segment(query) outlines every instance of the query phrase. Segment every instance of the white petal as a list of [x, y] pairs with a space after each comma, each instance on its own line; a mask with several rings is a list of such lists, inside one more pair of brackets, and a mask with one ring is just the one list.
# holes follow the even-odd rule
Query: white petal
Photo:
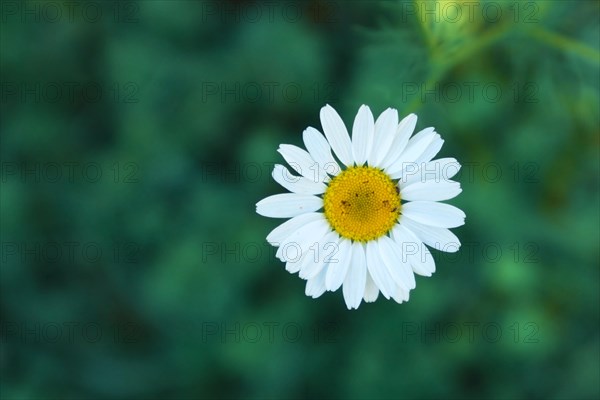
[[396, 244], [401, 250], [403, 258], [408, 260], [415, 273], [424, 276], [431, 276], [434, 271], [435, 273], [435, 263], [433, 257], [427, 248], [412, 232], [402, 225], [396, 225], [392, 231], [393, 238]]
[[326, 175], [322, 175], [319, 170], [318, 165], [313, 159], [307, 151], [296, 146], [282, 143], [277, 151], [281, 154], [289, 165], [302, 176], [314, 182], [323, 182]]
[[389, 166], [387, 173], [394, 178], [405, 168], [407, 164], [416, 162], [418, 159], [425, 151], [438, 134], [431, 127], [423, 130], [410, 139], [405, 149], [395, 162]]
[[353, 165], [353, 158], [351, 142], [346, 128], [342, 120], [338, 114], [330, 105], [326, 105], [321, 109], [320, 114], [321, 123], [326, 137], [331, 147], [341, 162], [348, 166]]
[[435, 165], [440, 169], [441, 173], [441, 178], [448, 180], [454, 177], [458, 172], [461, 168], [461, 164], [454, 158], [444, 158], [435, 160], [428, 163], [427, 165], [431, 165], [431, 164]]
[[379, 241], [371, 241], [367, 243], [366, 255], [367, 259], [367, 268], [373, 280], [378, 287], [384, 297], [387, 299], [393, 294], [396, 288], [395, 282], [388, 269], [381, 258], [379, 246]]
[[399, 124], [397, 128], [395, 137], [391, 145], [389, 150], [381, 164], [382, 168], [387, 168], [397, 160], [406, 147], [411, 136], [415, 128], [417, 121], [417, 116], [414, 114], [408, 114]]
[[[293, 273], [302, 271], [302, 269], [306, 269], [308, 265], [315, 263], [315, 255], [314, 251], [311, 251], [310, 247], [315, 244], [312, 241], [309, 246], [305, 249], [301, 249], [301, 258], [297, 258], [287, 263], [290, 265], [286, 265], [286, 269], [290, 272]], [[295, 254], [297, 249], [294, 249]]]
[[322, 270], [318, 275], [313, 278], [308, 280], [306, 285], [305, 294], [313, 298], [317, 298], [321, 296], [325, 291], [325, 279], [326, 271]]
[[345, 302], [348, 309], [357, 309], [362, 301], [366, 286], [366, 276], [367, 274], [365, 248], [359, 243], [356, 242], [352, 244], [352, 256], [350, 266], [343, 285], [343, 293]]
[[337, 162], [333, 157], [331, 153], [331, 148], [327, 140], [318, 130], [312, 127], [308, 127], [303, 133], [303, 141], [309, 153], [318, 165], [320, 169], [324, 171], [328, 174], [334, 176], [341, 172], [341, 168]]
[[462, 192], [459, 182], [449, 181], [436, 182], [434, 179], [429, 181], [421, 182], [416, 182], [405, 186], [400, 184], [401, 194], [401, 198], [408, 201], [423, 200], [436, 201], [440, 201], [452, 199]]
[[291, 192], [301, 194], [320, 194], [324, 193], [327, 187], [323, 182], [315, 182], [304, 177], [300, 177], [292, 175], [287, 168], [280, 164], [276, 164], [272, 172], [272, 176], [276, 182], [280, 184], [283, 187]]
[[388, 153], [393, 140], [396, 135], [398, 124], [398, 113], [396, 109], [388, 108], [380, 115], [375, 123], [375, 131], [372, 150], [368, 159], [369, 165], [374, 166], [380, 166], [384, 158]]
[[401, 213], [417, 222], [427, 225], [448, 228], [458, 227], [464, 225], [465, 215], [463, 211], [451, 205], [447, 204], [429, 201], [412, 201], [402, 205]]
[[289, 218], [306, 213], [316, 211], [323, 207], [323, 202], [322, 198], [310, 195], [306, 195], [291, 193], [273, 195], [259, 201], [256, 205], [256, 212], [261, 215], [274, 218]]
[[409, 300], [409, 291], [401, 287], [398, 287], [396, 291], [392, 296], [392, 297], [396, 302], [400, 304]]
[[452, 253], [458, 251], [461, 245], [459, 240], [451, 231], [446, 228], [436, 227], [421, 224], [405, 216], [402, 216], [400, 223], [413, 233], [416, 237], [427, 245], [438, 250]]
[[367, 270], [367, 276], [365, 292], [363, 297], [365, 302], [373, 302], [377, 299], [379, 294], [379, 290]]
[[333, 258], [329, 263], [327, 267], [326, 282], [326, 286], [327, 290], [332, 291], [338, 290], [344, 281], [348, 271], [352, 257], [352, 245], [349, 240], [341, 238], [339, 241], [338, 246], [337, 253], [333, 254]]
[[432, 180], [438, 182], [451, 179], [460, 170], [461, 166], [455, 158], [442, 158], [431, 162], [418, 164], [416, 163], [405, 166], [401, 175], [399, 178], [400, 184], [408, 185], [415, 182], [422, 182]]
[[355, 118], [352, 131], [352, 148], [355, 161], [357, 165], [362, 165], [366, 162], [368, 154], [370, 154], [373, 142], [373, 138], [375, 130], [375, 125], [374, 118], [369, 107], [365, 105], [362, 105], [359, 110]]
[[298, 251], [301, 253], [300, 257], [296, 257], [287, 261], [285, 269], [289, 272], [293, 274], [299, 272], [303, 264], [307, 262], [307, 258], [311, 258], [312, 256], [309, 251], [306, 251], [299, 248], [299, 246], [295, 246], [290, 248], [290, 252], [293, 251]]
[[303, 257], [298, 260], [288, 261], [286, 263], [285, 270], [292, 274], [299, 272], [303, 261], [306, 256], [304, 253]]
[[336, 259], [330, 255], [337, 252], [339, 248], [339, 237], [337, 233], [330, 231], [318, 242], [317, 246], [311, 246], [308, 250], [310, 254], [306, 261], [308, 262], [302, 264], [299, 275], [303, 279], [313, 279], [330, 261]]
[[307, 215], [315, 215], [319, 217], [305, 218], [305, 221], [291, 223], [289, 222], [304, 217], [304, 215], [295, 218], [286, 222], [291, 224], [280, 231], [282, 232], [277, 234], [282, 238], [279, 242], [277, 251], [275, 256], [286, 263], [286, 270], [291, 273], [295, 273], [299, 271], [303, 261], [307, 258], [309, 253], [308, 249], [322, 238], [326, 233], [330, 231], [329, 225], [322, 214], [318, 213], [306, 214]]
[[431, 253], [425, 245], [422, 245], [418, 249], [421, 251], [416, 255], [410, 258], [412, 267], [416, 274], [424, 276], [431, 276], [436, 270], [435, 266], [435, 262]]
[[438, 154], [441, 149], [443, 145], [444, 141], [438, 134], [432, 141], [426, 149], [416, 161], [417, 164], [421, 165], [422, 163], [426, 163], [430, 161]]
[[306, 254], [310, 252], [309, 248], [318, 244], [321, 240], [330, 230], [329, 224], [326, 222], [318, 219], [317, 221], [311, 222], [299, 228], [281, 242], [275, 256], [283, 261], [298, 260]]
[[382, 260], [387, 267], [396, 284], [407, 290], [415, 288], [416, 283], [412, 269], [408, 260], [402, 255], [401, 248], [397, 246], [393, 240], [386, 236], [382, 236], [379, 240], [379, 249]]
[[326, 221], [323, 213], [305, 213], [288, 220], [275, 228], [267, 235], [266, 239], [270, 244], [278, 246], [283, 241], [298, 229], [311, 222], [318, 220]]

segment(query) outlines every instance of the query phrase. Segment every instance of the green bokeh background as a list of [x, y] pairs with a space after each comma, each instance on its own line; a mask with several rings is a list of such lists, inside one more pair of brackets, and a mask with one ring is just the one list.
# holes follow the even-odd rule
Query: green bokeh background
[[[598, 1], [479, 2], [472, 15], [455, 15], [450, 3], [313, 1], [273, 3], [166, 1], [140, 2], [2, 2], [1, 31], [1, 191], [0, 396], [4, 399], [61, 398], [553, 398], [578, 399], [599, 397], [599, 244], [600, 10]], [[376, 115], [388, 107], [419, 114], [418, 129], [433, 125], [446, 141], [440, 157], [456, 157], [464, 166], [459, 178], [464, 192], [451, 202], [466, 211], [466, 225], [454, 230], [464, 244], [460, 252], [449, 256], [435, 251], [437, 271], [432, 278], [419, 277], [409, 302], [401, 305], [382, 299], [349, 312], [339, 291], [314, 300], [304, 295], [304, 281], [287, 273], [263, 238], [280, 222], [255, 215], [255, 202], [281, 190], [270, 178], [270, 165], [282, 161], [276, 150], [280, 142], [302, 145], [301, 132], [308, 126], [319, 127], [319, 109], [331, 103], [350, 127], [359, 105], [368, 104]]]

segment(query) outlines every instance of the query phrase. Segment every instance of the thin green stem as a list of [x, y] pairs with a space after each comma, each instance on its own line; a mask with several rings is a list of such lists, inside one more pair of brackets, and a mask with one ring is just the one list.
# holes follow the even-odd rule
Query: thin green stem
[[[435, 58], [436, 56], [436, 48], [433, 36], [429, 26], [427, 25], [426, 18], [418, 14], [417, 18], [420, 27], [428, 49], [430, 57]], [[418, 0], [414, 0], [415, 6], [419, 13], [420, 8]]]
[[600, 65], [600, 52], [597, 50], [582, 43], [557, 33], [540, 28], [535, 28], [528, 31], [532, 36], [544, 43], [559, 50], [576, 54], [583, 58]]
[[[510, 27], [507, 23], [490, 30], [486, 33], [466, 46], [458, 52], [448, 56], [447, 58], [441, 57], [435, 57], [435, 59], [431, 60], [434, 67], [431, 71], [425, 83], [425, 87], [428, 88], [444, 77], [448, 71], [461, 62], [467, 59], [504, 36], [508, 32]], [[405, 108], [405, 114], [416, 111], [421, 102], [419, 97], [415, 97]], [[434, 54], [433, 50], [430, 55]]]

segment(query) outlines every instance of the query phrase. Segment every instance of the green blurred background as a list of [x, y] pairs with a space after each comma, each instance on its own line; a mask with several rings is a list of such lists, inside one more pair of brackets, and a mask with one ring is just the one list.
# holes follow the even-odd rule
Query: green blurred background
[[[581, 399], [599, 397], [599, 235], [600, 9], [598, 1], [480, 2], [351, 1], [209, 2], [151, 0], [136, 2], [2, 1], [1, 6], [1, 170], [0, 394], [3, 399], [62, 398], [550, 398]], [[301, 133], [308, 126], [319, 127], [319, 109], [331, 103], [350, 127], [359, 105], [368, 104], [376, 115], [388, 107], [419, 114], [418, 130], [433, 125], [446, 141], [440, 157], [455, 157], [464, 165], [459, 178], [465, 191], [452, 202], [467, 212], [466, 225], [454, 231], [464, 244], [457, 255], [435, 252], [437, 271], [432, 278], [419, 277], [409, 302], [401, 305], [382, 299], [347, 312], [340, 290], [313, 300], [304, 295], [304, 281], [287, 273], [263, 238], [280, 222], [255, 215], [255, 202], [282, 190], [270, 178], [271, 165], [282, 161], [276, 150], [280, 143], [302, 144]]]

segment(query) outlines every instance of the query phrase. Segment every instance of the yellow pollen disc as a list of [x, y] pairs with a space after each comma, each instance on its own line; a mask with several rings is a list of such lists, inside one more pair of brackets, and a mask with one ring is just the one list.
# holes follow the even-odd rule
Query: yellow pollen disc
[[324, 196], [324, 214], [330, 224], [337, 233], [346, 238], [361, 242], [373, 240], [385, 234], [396, 224], [400, 210], [400, 197], [397, 187], [388, 175], [376, 168], [365, 166], [347, 168], [330, 181]]

